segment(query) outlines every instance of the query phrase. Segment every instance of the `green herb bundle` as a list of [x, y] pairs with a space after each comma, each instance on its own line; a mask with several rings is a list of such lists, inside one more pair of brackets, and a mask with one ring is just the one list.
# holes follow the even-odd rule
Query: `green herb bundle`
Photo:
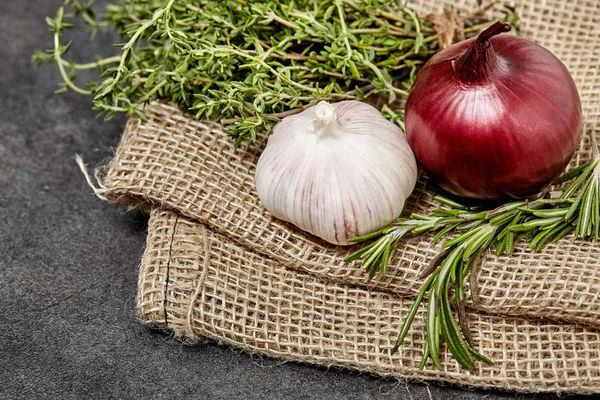
[[[255, 0], [117, 0], [108, 6], [107, 13], [101, 20], [96, 20], [92, 11], [93, 0], [85, 5], [77, 0], [66, 0], [54, 18], [46, 19], [54, 35], [54, 48], [34, 54], [34, 61], [56, 62], [64, 80], [63, 88], [94, 96], [94, 108], [110, 118], [118, 112], [144, 117], [139, 105], [158, 99], [164, 99], [182, 105], [199, 119], [213, 119], [221, 122], [237, 143], [248, 137], [254, 138], [258, 131], [270, 130], [281, 117], [302, 111], [307, 106], [323, 100], [355, 99], [378, 102], [385, 115], [402, 126], [402, 111], [389, 105], [406, 96], [419, 66], [438, 50], [438, 35], [431, 22], [424, 21], [413, 10], [394, 0], [299, 0], [293, 1]], [[92, 35], [100, 28], [114, 29], [127, 40], [119, 45], [120, 53], [88, 64], [76, 64], [68, 60], [72, 44], [61, 41], [64, 30], [71, 28], [75, 19], [80, 19], [92, 28]], [[83, 69], [98, 69], [103, 77], [83, 88], [75, 84], [76, 72]], [[465, 32], [475, 32], [488, 25], [479, 12], [464, 19]], [[508, 9], [506, 17], [514, 22], [516, 16]]]

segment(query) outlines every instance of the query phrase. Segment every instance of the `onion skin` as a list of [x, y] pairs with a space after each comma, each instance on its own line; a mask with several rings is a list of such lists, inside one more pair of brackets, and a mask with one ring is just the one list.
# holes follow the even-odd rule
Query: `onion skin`
[[496, 202], [532, 196], [542, 190], [561, 174], [571, 159], [580, 140], [581, 104], [575, 83], [564, 64], [548, 50], [529, 40], [510, 35], [496, 35], [511, 29], [510, 25], [497, 22], [477, 37], [453, 45], [438, 53], [423, 66], [411, 90], [405, 109], [405, 124], [408, 141], [421, 167], [433, 181], [449, 192], [459, 196]]

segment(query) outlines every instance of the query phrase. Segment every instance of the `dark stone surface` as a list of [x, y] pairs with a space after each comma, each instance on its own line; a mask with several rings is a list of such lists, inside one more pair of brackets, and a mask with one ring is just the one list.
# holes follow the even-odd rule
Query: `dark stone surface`
[[[123, 117], [107, 122], [97, 119], [89, 99], [73, 93], [54, 95], [59, 77], [56, 66], [33, 67], [29, 59], [33, 51], [52, 45], [52, 36], [44, 22], [45, 15], [54, 15], [62, 0], [3, 1], [0, 19], [0, 236], [0, 398], [62, 398], [289, 398], [478, 399], [548, 399], [553, 397], [486, 391], [470, 391], [445, 385], [400, 382], [342, 370], [321, 368], [252, 356], [211, 341], [193, 348], [183, 345], [167, 335], [146, 329], [137, 321], [134, 308], [138, 266], [144, 245], [146, 217], [103, 203], [91, 193], [74, 161], [75, 154], [80, 153], [91, 166], [110, 156], [117, 143], [125, 121]], [[111, 35], [100, 34], [97, 41], [84, 51], [88, 56], [95, 53], [112, 54]], [[70, 35], [81, 43], [88, 36], [80, 29]]]

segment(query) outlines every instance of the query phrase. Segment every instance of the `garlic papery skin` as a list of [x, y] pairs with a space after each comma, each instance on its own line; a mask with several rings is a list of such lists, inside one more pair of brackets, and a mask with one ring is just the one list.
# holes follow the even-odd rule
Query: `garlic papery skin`
[[367, 234], [382, 228], [400, 215], [406, 200], [413, 190], [417, 179], [417, 167], [415, 158], [402, 131], [387, 119], [375, 108], [359, 101], [352, 100], [331, 104], [324, 101], [298, 114], [286, 117], [276, 125], [258, 162], [256, 172], [256, 188], [261, 203], [273, 216], [292, 223], [301, 229], [336, 245], [348, 245], [350, 238]]

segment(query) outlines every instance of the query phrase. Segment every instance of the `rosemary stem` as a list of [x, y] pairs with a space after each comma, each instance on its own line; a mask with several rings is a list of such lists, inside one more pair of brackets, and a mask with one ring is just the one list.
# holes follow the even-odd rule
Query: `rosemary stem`
[[[576, 238], [600, 239], [600, 153], [596, 147], [595, 138], [592, 138], [593, 158], [581, 168], [576, 168], [559, 178], [559, 182], [572, 181], [559, 199], [549, 191], [541, 193], [537, 199], [511, 202], [488, 210], [477, 207], [470, 207], [438, 195], [437, 199], [445, 208], [433, 209], [429, 215], [413, 214], [407, 219], [400, 219], [370, 237], [375, 240], [347, 258], [348, 262], [359, 258], [368, 263], [370, 279], [377, 267], [383, 275], [387, 269], [390, 248], [409, 232], [415, 237], [434, 229], [440, 229], [431, 241], [437, 241], [441, 236], [456, 232], [460, 234], [444, 241], [440, 254], [432, 259], [425, 272], [430, 275], [422, 286], [401, 328], [394, 350], [401, 345], [409, 330], [418, 308], [428, 292], [429, 297], [426, 315], [426, 342], [421, 366], [425, 366], [425, 359], [431, 358], [436, 368], [440, 368], [440, 334], [456, 360], [467, 369], [473, 368], [475, 360], [491, 363], [489, 359], [474, 350], [464, 308], [464, 280], [469, 279], [470, 283], [471, 301], [476, 308], [481, 307], [477, 278], [486, 251], [495, 244], [497, 254], [511, 254], [517, 235], [528, 234], [531, 248], [537, 251], [547, 243], [553, 243], [573, 231]], [[458, 316], [457, 320], [450, 305], [451, 291], [454, 290], [454, 308]], [[383, 256], [385, 250], [385, 264], [377, 264]]]

